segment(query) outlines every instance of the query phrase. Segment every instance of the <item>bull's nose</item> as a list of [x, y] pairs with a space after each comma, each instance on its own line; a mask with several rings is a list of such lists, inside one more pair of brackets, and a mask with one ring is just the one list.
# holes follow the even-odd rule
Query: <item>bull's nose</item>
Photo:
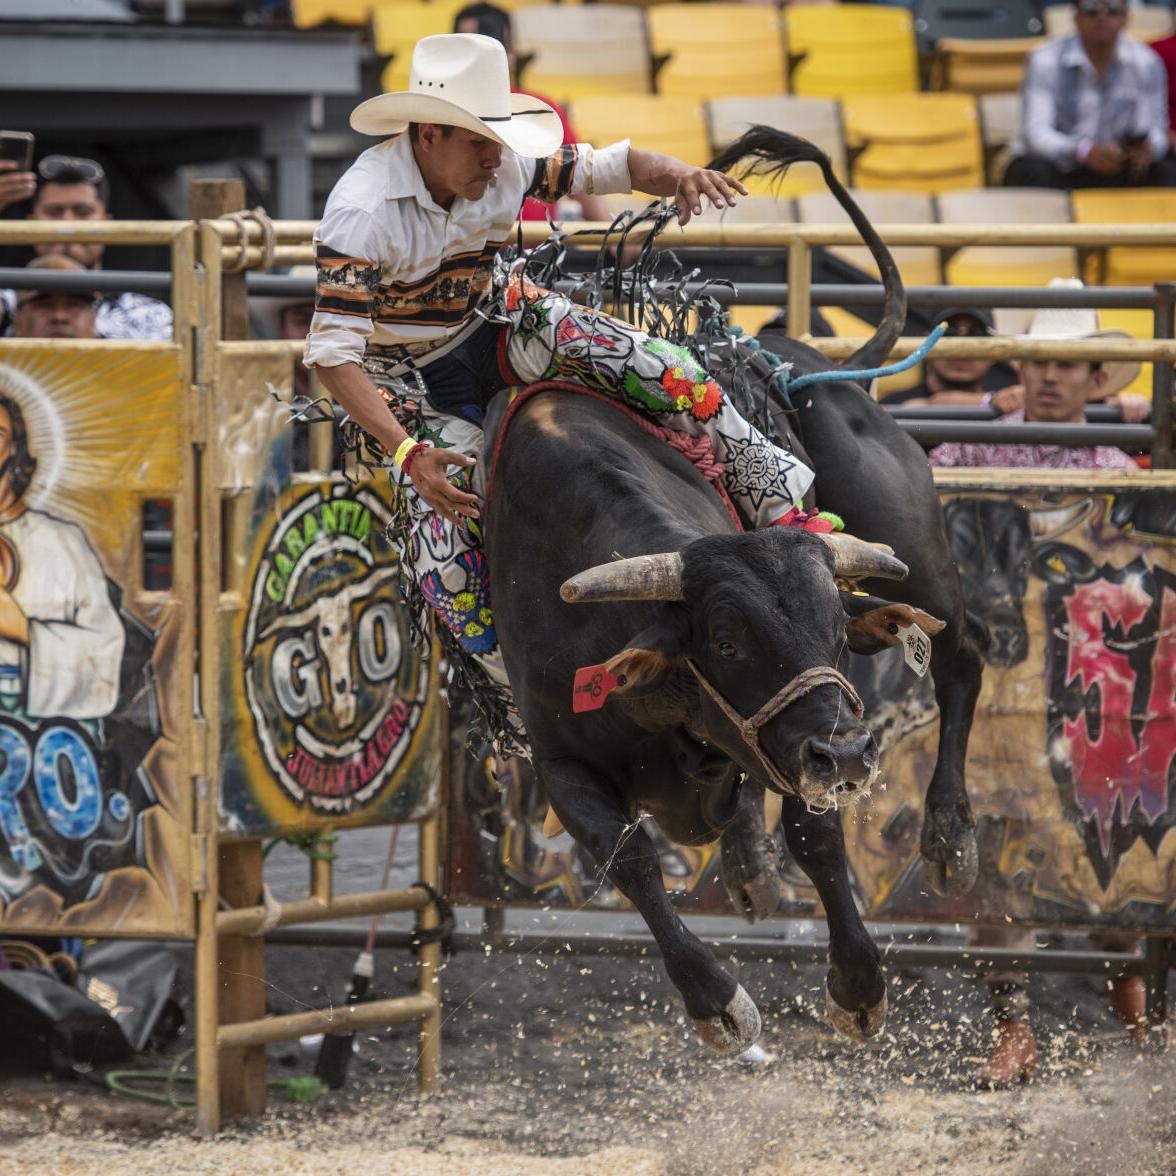
[[988, 659], [991, 664], [1003, 667], [1013, 666], [1023, 661], [1027, 653], [1027, 634], [1023, 627], [1016, 626], [990, 626], [990, 645]]
[[801, 754], [804, 766], [811, 776], [831, 782], [841, 780], [852, 786], [867, 781], [877, 764], [877, 750], [872, 734], [865, 729], [855, 734], [836, 735], [826, 738], [811, 736], [804, 743]]

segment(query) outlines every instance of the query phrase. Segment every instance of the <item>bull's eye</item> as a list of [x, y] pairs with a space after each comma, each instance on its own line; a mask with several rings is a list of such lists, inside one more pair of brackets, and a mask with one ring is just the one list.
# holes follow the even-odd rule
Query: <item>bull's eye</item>
[[733, 643], [726, 641], [722, 641], [718, 643], [718, 650], [720, 655], [725, 658], [734, 658], [737, 654], [737, 649]]
[[324, 638], [331, 637], [331, 629], [329, 625], [324, 625], [322, 629], [322, 634]]

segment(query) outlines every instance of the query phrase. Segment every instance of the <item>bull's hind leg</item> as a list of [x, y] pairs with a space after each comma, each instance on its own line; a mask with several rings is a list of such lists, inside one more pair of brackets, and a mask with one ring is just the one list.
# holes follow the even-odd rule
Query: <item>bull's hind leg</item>
[[940, 718], [938, 753], [935, 769], [926, 794], [921, 849], [930, 885], [940, 894], [950, 896], [966, 894], [976, 882], [979, 864], [973, 817], [965, 785], [965, 758], [976, 704], [979, 697], [986, 639], [983, 628], [970, 614], [965, 614], [963, 630], [947, 628], [933, 639], [931, 668]]
[[830, 938], [829, 955], [830, 965], [826, 981], [827, 1013], [834, 1026], [845, 1035], [864, 1041], [877, 1035], [884, 1026], [887, 1009], [886, 985], [879, 966], [879, 953], [857, 911], [852, 894], [840, 817], [836, 812], [812, 814], [797, 797], [786, 796], [783, 803], [781, 820], [790, 852], [816, 888], [825, 909]]
[[637, 907], [660, 948], [668, 976], [679, 991], [700, 1038], [711, 1050], [724, 1055], [738, 1054], [753, 1044], [761, 1031], [759, 1012], [743, 988], [721, 968], [708, 949], [683, 925], [666, 894], [655, 846], [638, 822], [628, 820], [618, 795], [578, 760], [543, 760], [538, 765], [551, 805], [569, 833], [589, 852], [616, 888]]

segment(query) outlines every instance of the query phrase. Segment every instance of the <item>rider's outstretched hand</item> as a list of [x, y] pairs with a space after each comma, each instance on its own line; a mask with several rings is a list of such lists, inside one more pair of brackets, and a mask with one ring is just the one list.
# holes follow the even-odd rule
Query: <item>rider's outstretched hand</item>
[[475, 465], [474, 459], [453, 449], [430, 447], [419, 451], [412, 460], [409, 476], [417, 492], [435, 511], [450, 522], [459, 525], [463, 518], [479, 517], [478, 497], [454, 486], [447, 478], [448, 469], [452, 466], [462, 467]]

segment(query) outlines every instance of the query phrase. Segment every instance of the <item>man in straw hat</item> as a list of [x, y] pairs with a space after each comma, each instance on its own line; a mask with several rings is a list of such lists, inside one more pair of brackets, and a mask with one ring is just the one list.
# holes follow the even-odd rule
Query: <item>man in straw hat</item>
[[[1094, 362], [1082, 360], [1049, 360], [1024, 359], [1019, 366], [1023, 392], [1023, 407], [1002, 415], [1001, 422], [1083, 423], [1086, 403], [1111, 400], [1132, 382], [1141, 366], [1136, 361]], [[1122, 450], [1107, 446], [1085, 447], [1043, 444], [989, 443], [945, 443], [934, 448], [928, 457], [932, 465], [957, 467], [1000, 466], [1006, 467], [1128, 470], [1138, 468]], [[1100, 326], [1097, 310], [1092, 309], [1043, 309], [1036, 312], [1024, 338], [1034, 340], [1130, 339], [1128, 332]], [[1072, 280], [1054, 280], [1053, 286], [1082, 285]]]
[[[675, 430], [708, 436], [719, 461], [727, 463], [726, 490], [758, 526], [787, 517], [812, 482], [812, 472], [745, 422], [687, 349], [646, 335], [632, 326], [534, 286], [495, 262], [528, 195], [552, 202], [566, 195], [639, 191], [675, 199], [682, 225], [708, 200], [717, 208], [733, 205], [744, 186], [725, 175], [621, 142], [599, 150], [585, 144], [561, 146], [561, 121], [546, 101], [511, 91], [507, 56], [501, 42], [475, 33], [424, 37], [414, 49], [408, 91], [372, 97], [353, 112], [350, 125], [362, 133], [391, 137], [364, 152], [334, 187], [317, 233], [317, 309], [306, 341], [305, 362], [316, 369], [323, 385], [392, 460], [414, 529], [412, 564], [426, 598], [466, 651], [479, 656], [497, 653], [484, 559], [478, 548], [478, 500], [470, 490], [470, 468], [483, 449], [482, 417], [491, 396], [506, 386], [556, 378], [589, 386]], [[502, 681], [500, 666], [493, 660], [482, 664]]]

